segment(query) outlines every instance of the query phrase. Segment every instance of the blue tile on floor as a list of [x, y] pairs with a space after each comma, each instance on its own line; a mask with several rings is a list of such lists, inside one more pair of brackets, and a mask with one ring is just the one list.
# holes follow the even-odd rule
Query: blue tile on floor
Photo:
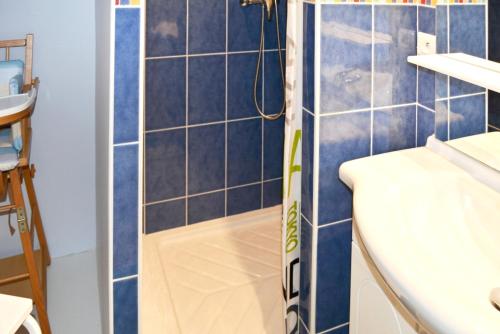
[[224, 217], [225, 211], [225, 191], [216, 192], [202, 195], [190, 197], [188, 200], [188, 224], [192, 224], [222, 217]]
[[328, 329], [349, 322], [350, 293], [350, 282], [352, 226], [350, 221], [333, 225], [319, 229], [318, 234], [317, 283], [316, 318], [316, 331], [321, 332]]
[[283, 199], [282, 195], [283, 183], [282, 179], [264, 182], [263, 187], [263, 207], [265, 208], [281, 204]]
[[227, 214], [232, 215], [250, 211], [260, 209], [261, 207], [261, 184], [254, 185], [246, 186], [230, 189], [227, 190]]
[[135, 9], [116, 9], [115, 28], [116, 33], [115, 40], [115, 53], [114, 104], [114, 143], [122, 143], [136, 141], [138, 140], [139, 123], [139, 50], [140, 10]]
[[183, 198], [181, 199], [149, 205], [145, 207], [145, 214], [146, 220], [145, 229], [145, 233], [152, 233], [183, 226], [186, 224], [185, 217], [185, 210], [186, 200]]
[[185, 82], [186, 74], [186, 62], [185, 58], [176, 58], [172, 59], [150, 60], [146, 61], [146, 111], [145, 120], [146, 130], [154, 130], [182, 126], [186, 124], [186, 86]]
[[232, 122], [228, 123], [227, 154], [227, 173], [228, 187], [231, 187], [261, 181], [262, 141], [262, 136], [261, 119], [253, 119], [249, 120]]
[[[321, 35], [321, 113], [343, 111], [370, 107], [372, 51], [371, 34], [372, 11], [371, 6], [347, 5], [338, 6], [330, 5], [324, 5], [322, 10]], [[338, 33], [339, 30], [346, 31], [357, 31], [352, 34]]]
[[314, 50], [315, 36], [315, 5], [308, 3], [304, 3], [303, 6], [303, 107], [314, 113], [314, 62], [315, 54]]
[[313, 167], [314, 145], [314, 116], [303, 110], [302, 117], [302, 166], [301, 189], [301, 206], [302, 212], [307, 219], [312, 223], [313, 197]]
[[416, 141], [416, 106], [408, 106], [374, 111], [373, 140], [373, 154], [377, 154], [415, 147]]
[[301, 236], [300, 259], [301, 263], [300, 274], [299, 314], [305, 325], [309, 327], [310, 322], [311, 302], [311, 274], [312, 252], [312, 226], [302, 218], [301, 225]]
[[178, 129], [166, 131], [146, 134], [146, 141], [145, 154], [146, 160], [145, 169], [145, 181], [146, 203], [164, 200], [186, 195], [185, 191], [186, 163], [185, 159], [186, 151], [185, 143], [186, 129]]
[[352, 194], [349, 188], [340, 180], [338, 170], [341, 164], [346, 161], [367, 156], [370, 154], [370, 125], [371, 121], [370, 112], [360, 112], [336, 115], [321, 118], [320, 127], [320, 157], [319, 176], [321, 181], [319, 187], [319, 225], [350, 218], [352, 213]]
[[434, 134], [435, 126], [435, 113], [422, 107], [418, 107], [417, 124], [417, 147], [425, 146], [428, 137]]
[[226, 2], [218, 0], [189, 0], [189, 54], [200, 53], [208, 53], [225, 52], [226, 42]]
[[[232, 54], [228, 55], [228, 85], [227, 89], [228, 93], [227, 99], [228, 119], [235, 119], [258, 116], [254, 101], [254, 82], [257, 60], [257, 53], [249, 53], [247, 54]], [[262, 68], [257, 90], [257, 102], [262, 109]]]
[[374, 89], [374, 106], [378, 107], [416, 102], [416, 66], [407, 62], [407, 57], [415, 54], [416, 46], [416, 6], [392, 5], [390, 6], [375, 6], [374, 13], [375, 30]]
[[445, 99], [444, 101], [436, 101], [435, 126], [435, 134], [436, 138], [442, 141], [448, 141], [448, 103]]
[[189, 128], [188, 133], [188, 194], [195, 194], [224, 188], [225, 182], [225, 124], [216, 124]]
[[450, 100], [450, 139], [454, 139], [486, 132], [486, 126], [485, 122], [486, 116], [485, 99], [485, 95], [478, 95], [476, 96], [472, 96]]
[[283, 173], [283, 163], [284, 131], [284, 117], [282, 117], [278, 120], [274, 121], [264, 121], [264, 180], [282, 177]]
[[188, 69], [189, 73], [188, 80], [188, 114], [189, 124], [197, 124], [210, 122], [221, 121], [225, 119], [225, 56], [221, 55], [215, 56], [203, 56], [190, 58], [188, 62]]
[[[264, 113], [268, 115], [279, 113], [284, 107], [284, 95], [283, 84], [280, 69], [279, 56], [279, 52], [266, 52], [264, 58]], [[286, 57], [283, 51], [282, 56], [283, 65], [285, 65]], [[282, 71], [286, 71], [284, 67]]]
[[251, 6], [241, 7], [239, 1], [228, 1], [228, 51], [254, 51], [259, 49], [260, 35], [261, 6]]
[[113, 283], [113, 295], [114, 315], [113, 313], [114, 331], [115, 334], [134, 334], [138, 333], [138, 287], [137, 278], [134, 278], [116, 282]]
[[186, 35], [187, 1], [167, 0], [147, 0], [146, 5], [146, 57], [153, 57], [177, 55], [186, 54]]
[[139, 192], [138, 185], [138, 145], [129, 145], [125, 146], [119, 146], [114, 148], [114, 163], [113, 190], [114, 194], [113, 203], [113, 277], [116, 278], [137, 274], [138, 270], [138, 221], [139, 217], [138, 208], [138, 196]]

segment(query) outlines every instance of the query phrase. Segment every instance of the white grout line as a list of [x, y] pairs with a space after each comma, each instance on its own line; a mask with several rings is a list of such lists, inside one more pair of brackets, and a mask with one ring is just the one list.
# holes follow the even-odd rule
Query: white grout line
[[446, 97], [444, 98], [439, 98], [435, 100], [438, 102], [462, 98], [476, 96], [480, 95], [484, 95], [487, 93], [483, 91], [483, 92], [474, 93], [459, 95]]
[[[419, 94], [419, 82], [420, 66], [417, 65], [416, 72], [416, 91], [415, 118], [415, 147], [419, 146], [418, 145], [418, 114]], [[419, 17], [420, 9], [419, 11], [420, 6], [416, 6], [416, 25], [417, 37], [420, 30], [419, 23]], [[418, 38], [417, 40], [417, 45], [418, 43]]]
[[131, 275], [127, 276], [114, 279], [113, 278], [113, 283], [129, 280], [133, 279], [138, 278], [138, 274], [134, 274], [136, 275]]
[[417, 108], [421, 108], [433, 113], [435, 113], [435, 110], [432, 109], [426, 106], [419, 103], [417, 103]]
[[311, 227], [312, 229], [313, 225], [301, 212], [302, 219], [306, 221]]
[[[261, 88], [262, 110], [263, 113], [266, 113], [265, 108], [265, 53], [263, 53], [261, 67], [262, 71], [261, 76], [262, 80], [261, 81], [262, 85]], [[265, 122], [263, 118], [261, 118], [261, 181], [265, 180], [264, 179], [264, 152], [265, 148], [264, 137], [264, 132]], [[263, 208], [264, 206], [264, 186], [261, 182], [261, 203], [260, 207]], [[263, 47], [265, 50], [265, 34], [263, 40], [264, 44]], [[262, 5], [262, 11], [264, 12], [265, 8]], [[264, 15], [264, 13], [261, 14]]]
[[204, 123], [190, 124], [186, 125], [167, 128], [165, 128], [150, 130], [145, 131], [145, 134], [162, 132], [176, 130], [190, 128], [194, 128], [198, 127], [214, 125], [228, 123], [243, 121], [250, 120], [258, 119], [261, 117], [259, 116], [254, 116], [250, 117], [247, 117], [243, 118], [231, 119]]
[[317, 333], [318, 334], [325, 334], [330, 333], [335, 330], [342, 328], [349, 325], [349, 322], [345, 322], [347, 323], [344, 323], [340, 325], [333, 327], [324, 331]]
[[329, 223], [321, 225], [317, 228], [321, 229], [327, 227], [348, 222], [352, 220], [352, 218], [347, 218], [349, 219], [345, 219]]
[[[187, 57], [188, 58], [208, 56], [220, 56], [229, 55], [248, 54], [257, 53], [260, 51], [258, 50], [236, 51], [227, 51], [227, 46], [225, 52], [204, 53], [192, 54], [188, 53], [184, 54], [164, 56], [158, 56], [146, 57], [146, 60], [155, 60], [170, 59], [183, 58]], [[279, 50], [277, 49], [264, 49], [264, 53], [271, 52], [275, 52]], [[226, 17], [227, 19], [227, 14]]]
[[262, 181], [258, 181], [251, 183], [240, 185], [229, 187], [213, 190], [199, 193], [186, 195], [187, 196], [180, 196], [163, 200], [154, 201], [145, 203], [142, 205], [145, 206], [145, 207], [174, 201], [178, 200], [206, 195], [224, 191], [236, 189], [251, 186], [252, 186], [276, 181], [284, 179], [281, 177], [277, 178], [269, 179]]
[[[450, 52], [450, 7], [448, 2], [446, 6], [447, 12], [447, 30], [446, 34], [447, 44], [447, 52]], [[450, 137], [450, 123], [451, 119], [450, 110], [450, 104], [448, 100], [447, 105], [447, 138], [449, 141]], [[451, 77], [447, 76], [447, 96], [446, 96], [449, 100], [450, 96], [450, 78]]]
[[128, 146], [135, 145], [139, 144], [139, 141], [135, 141], [131, 142], [127, 142], [123, 143], [113, 144], [113, 147], [117, 147]]
[[305, 328], [306, 329], [306, 333], [308, 334], [310, 333], [308, 328], [305, 324], [302, 318], [299, 316], [299, 321], [302, 325], [304, 329]]

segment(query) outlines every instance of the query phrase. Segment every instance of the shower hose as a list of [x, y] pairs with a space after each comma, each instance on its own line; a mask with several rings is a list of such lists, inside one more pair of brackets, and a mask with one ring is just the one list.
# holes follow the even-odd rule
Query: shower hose
[[280, 34], [278, 12], [278, 6], [276, 2], [274, 6], [275, 10], [276, 28], [279, 63], [280, 70], [281, 76], [281, 81], [283, 93], [282, 105], [280, 111], [274, 114], [266, 115], [263, 111], [258, 102], [257, 99], [258, 82], [261, 75], [261, 71], [262, 61], [264, 49], [264, 32], [265, 10], [265, 6], [262, 4], [261, 25], [260, 42], [258, 58], [255, 77], [254, 82], [253, 97], [256, 108], [261, 117], [267, 120], [273, 121], [278, 119], [284, 114], [286, 105], [285, 104], [285, 76], [283, 64], [281, 42], [281, 38]]

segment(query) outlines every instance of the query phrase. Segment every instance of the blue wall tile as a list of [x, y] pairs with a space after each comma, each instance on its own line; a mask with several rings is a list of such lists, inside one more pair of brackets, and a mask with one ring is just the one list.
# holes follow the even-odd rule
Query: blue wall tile
[[375, 6], [374, 13], [375, 44], [374, 75], [374, 107], [385, 106], [416, 102], [416, 67], [407, 62], [407, 57], [416, 53], [416, 7], [407, 5], [397, 6], [392, 5], [390, 6]]
[[190, 197], [188, 200], [188, 224], [192, 224], [222, 217], [225, 215], [225, 191], [221, 191], [213, 193]]
[[121, 143], [134, 141], [138, 141], [139, 79], [139, 46], [140, 14], [139, 9], [117, 9], [115, 23], [115, 67], [114, 71], [115, 75], [114, 82], [114, 143]]
[[435, 72], [421, 67], [418, 70], [418, 103], [427, 107], [431, 109], [435, 109], [435, 85], [436, 81]]
[[322, 228], [318, 230], [317, 288], [316, 311], [316, 331], [320, 332], [349, 321], [350, 293], [351, 246], [352, 225], [350, 221], [333, 225]]
[[435, 135], [437, 139], [444, 141], [448, 140], [448, 103], [446, 100], [436, 102], [435, 125]]
[[448, 12], [447, 14], [448, 6], [446, 5], [437, 5], [436, 8], [436, 49], [437, 53], [448, 53]]
[[319, 207], [318, 211], [319, 219], [319, 225], [350, 218], [352, 213], [352, 195], [350, 189], [339, 180], [338, 170], [341, 164], [346, 161], [370, 155], [370, 111], [367, 112], [359, 112], [330, 116], [322, 118], [320, 124], [320, 129], [319, 176], [321, 181], [319, 187]]
[[435, 98], [437, 99], [444, 98], [448, 98], [448, 76], [439, 73], [435, 73]]
[[[228, 55], [228, 85], [227, 89], [228, 93], [227, 99], [228, 109], [228, 119], [234, 119], [258, 116], [254, 102], [253, 92], [254, 86], [254, 82], [257, 60], [257, 53], [250, 53], [248, 54], [234, 54]], [[260, 107], [262, 104], [262, 79], [259, 80], [257, 92], [257, 100]], [[262, 78], [262, 68], [260, 78]]]
[[186, 167], [185, 158], [186, 150], [185, 143], [186, 129], [179, 129], [146, 134], [146, 145], [145, 154], [146, 162], [145, 166], [146, 172], [145, 176], [146, 182], [146, 203], [159, 201], [186, 195], [185, 192], [185, 185]]
[[282, 117], [278, 120], [274, 121], [263, 121], [264, 129], [264, 180], [282, 177], [283, 173], [283, 163], [284, 131], [284, 117]]
[[226, 2], [218, 0], [189, 0], [189, 53], [207, 53], [224, 52], [226, 45]]
[[137, 278], [133, 278], [113, 283], [113, 295], [114, 313], [113, 317], [114, 323], [114, 334], [138, 334], [138, 289]]
[[278, 180], [270, 181], [263, 183], [263, 208], [274, 206], [282, 203], [282, 199], [283, 179]]
[[196, 124], [225, 120], [225, 56], [201, 56], [190, 58], [188, 62], [188, 69], [189, 73], [188, 84], [188, 112], [189, 124]]
[[[449, 23], [450, 35], [449, 33], [450, 52], [462, 52], [482, 58], [486, 57], [485, 22], [485, 6], [450, 6], [449, 13]], [[454, 96], [479, 92], [485, 89], [453, 78], [451, 78], [450, 87], [450, 95]]]
[[232, 215], [241, 213], [253, 210], [261, 209], [261, 187], [260, 183], [255, 185], [247, 186], [230, 189], [227, 192], [227, 214]]
[[[283, 107], [284, 109], [284, 93], [282, 79], [280, 69], [279, 56], [279, 52], [266, 52], [264, 56], [264, 106], [264, 110], [265, 114], [278, 114]], [[282, 57], [283, 65], [285, 65], [286, 59], [285, 52], [282, 52]], [[284, 67], [282, 71], [285, 71]]]
[[225, 182], [225, 124], [217, 124], [215, 125], [209, 125], [190, 128], [188, 132], [188, 190], [189, 194], [195, 194], [224, 188]]
[[253, 6], [241, 7], [239, 1], [228, 1], [228, 51], [242, 51], [257, 50], [259, 49], [260, 35], [260, 28], [261, 6]]
[[[350, 110], [370, 107], [371, 85], [371, 15], [372, 11], [371, 6], [347, 5], [322, 5], [321, 40], [321, 113]], [[341, 30], [351, 30], [356, 32], [351, 35], [337, 32]], [[358, 40], [362, 40], [361, 44]]]
[[299, 322], [299, 332], [297, 333], [304, 334], [304, 333], [307, 334], [308, 332], [308, 330], [304, 327], [302, 322]]
[[176, 58], [172, 59], [150, 60], [146, 61], [146, 107], [145, 124], [146, 130], [154, 130], [186, 125], [186, 85], [185, 81], [186, 75], [186, 62], [185, 58]]
[[418, 7], [419, 31], [422, 32], [434, 35], [436, 34], [436, 18], [435, 16], [436, 12], [436, 8], [427, 7], [421, 6]]
[[417, 146], [425, 146], [428, 137], [434, 134], [435, 124], [435, 113], [419, 106], [417, 110], [418, 115], [417, 116]]
[[416, 106], [407, 106], [405, 107], [393, 108], [374, 111], [373, 138], [373, 153], [376, 154], [415, 147], [416, 139]]
[[145, 207], [145, 215], [146, 219], [145, 230], [146, 233], [152, 233], [168, 229], [185, 226], [186, 222], [185, 215], [185, 211], [186, 200], [183, 198], [181, 199], [149, 205]]
[[312, 223], [313, 197], [313, 171], [314, 141], [314, 116], [303, 110], [302, 117], [302, 163], [301, 186], [301, 200], [302, 212], [307, 219]]
[[114, 192], [113, 205], [113, 277], [117, 278], [137, 274], [138, 249], [138, 198], [139, 194], [138, 183], [138, 145], [128, 145], [114, 148], [114, 163], [113, 192]]
[[312, 226], [302, 218], [301, 225], [300, 267], [300, 291], [299, 296], [300, 300], [299, 305], [299, 314], [305, 325], [309, 327], [311, 306], [311, 279], [312, 247]]
[[227, 178], [229, 187], [247, 184], [261, 180], [261, 174], [262, 148], [261, 144], [262, 138], [261, 119], [253, 119], [249, 120], [232, 122], [228, 123], [227, 156]]
[[477, 134], [486, 132], [485, 117], [486, 112], [485, 107], [485, 95], [478, 95], [476, 96], [471, 96], [462, 98], [452, 99], [450, 101], [450, 139], [454, 139]]
[[151, 57], [165, 56], [186, 54], [186, 20], [187, 14], [186, 1], [168, 0], [148, 0], [146, 3], [146, 56]]
[[315, 36], [315, 6], [306, 2], [303, 5], [303, 107], [314, 113], [314, 78]]

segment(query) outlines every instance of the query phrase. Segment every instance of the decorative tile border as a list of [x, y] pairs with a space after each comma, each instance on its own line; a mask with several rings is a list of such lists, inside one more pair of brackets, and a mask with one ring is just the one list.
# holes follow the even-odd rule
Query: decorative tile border
[[126, 6], [128, 5], [132, 6], [136, 6], [140, 5], [140, 0], [115, 0], [115, 5], [119, 5]]
[[453, 4], [454, 5], [460, 5], [477, 4], [482, 5], [486, 4], [486, 0], [308, 0], [304, 2], [315, 4], [313, 3], [332, 4], [372, 4], [384, 5], [388, 4], [407, 5], [424, 5], [428, 6], [443, 5]]

